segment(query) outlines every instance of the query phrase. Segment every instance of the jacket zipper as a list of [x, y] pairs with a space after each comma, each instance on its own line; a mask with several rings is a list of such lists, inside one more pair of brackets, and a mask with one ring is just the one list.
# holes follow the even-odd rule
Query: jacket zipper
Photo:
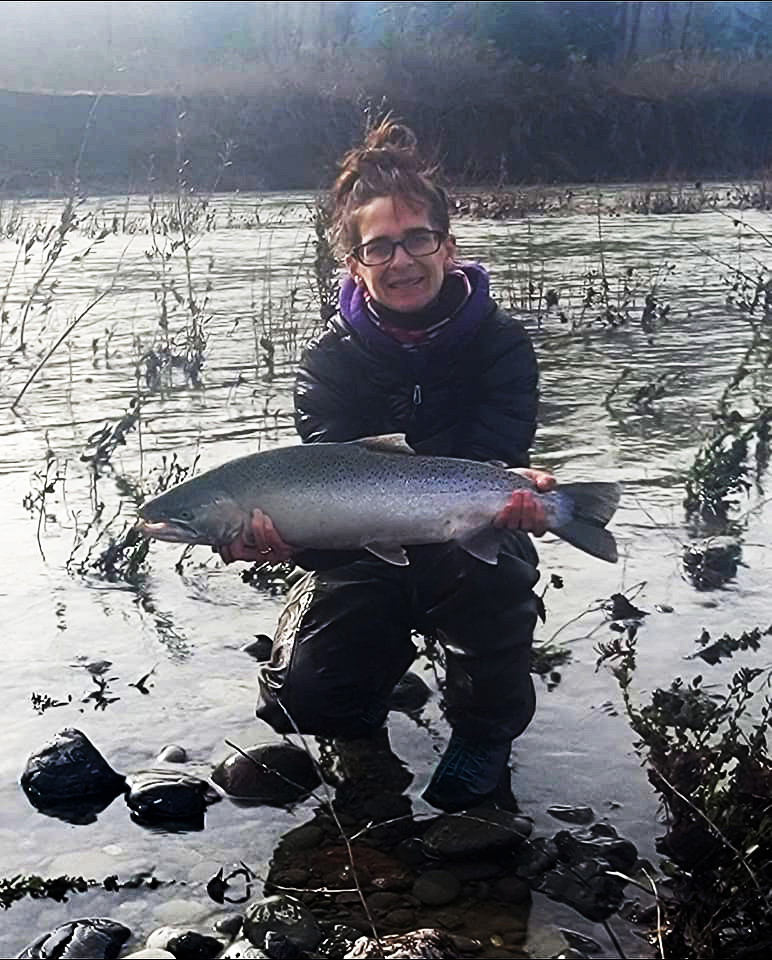
[[415, 384], [414, 387], [412, 400], [414, 407], [419, 406], [422, 402], [422, 393], [420, 384]]

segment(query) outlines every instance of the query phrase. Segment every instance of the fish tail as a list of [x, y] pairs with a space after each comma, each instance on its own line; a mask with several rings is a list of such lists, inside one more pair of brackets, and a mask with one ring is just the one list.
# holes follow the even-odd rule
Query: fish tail
[[558, 491], [565, 503], [571, 506], [570, 517], [556, 526], [550, 527], [551, 531], [572, 545], [595, 557], [614, 563], [619, 558], [615, 538], [605, 527], [617, 509], [621, 494], [621, 487], [618, 483], [598, 482], [561, 484]]

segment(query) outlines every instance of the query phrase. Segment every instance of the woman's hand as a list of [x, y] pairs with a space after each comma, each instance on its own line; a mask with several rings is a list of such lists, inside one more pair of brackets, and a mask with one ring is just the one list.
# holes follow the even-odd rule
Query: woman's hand
[[515, 530], [519, 529], [531, 533], [537, 537], [543, 536], [547, 529], [547, 521], [543, 503], [537, 494], [547, 492], [556, 486], [556, 480], [553, 475], [545, 471], [527, 468], [521, 468], [513, 471], [529, 479], [536, 486], [536, 491], [528, 490], [515, 490], [506, 504], [494, 519], [494, 527]]
[[229, 544], [211, 548], [215, 552], [219, 553], [224, 563], [229, 564], [237, 560], [259, 561], [277, 564], [289, 560], [293, 551], [281, 538], [275, 528], [271, 519], [259, 509], [255, 509], [252, 514], [250, 526]]

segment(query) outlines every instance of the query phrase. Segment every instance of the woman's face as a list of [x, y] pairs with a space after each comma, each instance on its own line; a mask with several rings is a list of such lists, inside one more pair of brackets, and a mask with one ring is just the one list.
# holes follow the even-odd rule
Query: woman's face
[[[391, 310], [408, 313], [420, 311], [437, 296], [442, 286], [446, 272], [452, 265], [455, 252], [455, 242], [451, 235], [443, 238], [436, 253], [419, 257], [408, 254], [403, 246], [396, 247], [392, 258], [385, 263], [374, 266], [365, 266], [350, 252], [346, 258], [346, 264], [355, 281], [364, 283], [372, 298]], [[379, 238], [386, 238], [392, 241], [403, 240], [410, 231], [437, 229], [430, 221], [426, 207], [411, 206], [397, 198], [379, 197], [362, 207], [357, 214], [361, 246]]]

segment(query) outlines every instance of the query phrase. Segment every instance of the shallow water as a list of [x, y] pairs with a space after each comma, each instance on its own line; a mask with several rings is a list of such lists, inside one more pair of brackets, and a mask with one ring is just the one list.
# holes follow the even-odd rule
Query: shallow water
[[[133, 823], [120, 797], [90, 825], [73, 826], [35, 812], [17, 784], [28, 754], [62, 726], [79, 726], [121, 773], [148, 767], [165, 743], [181, 743], [204, 775], [229, 751], [225, 738], [244, 746], [276, 738], [254, 718], [254, 664], [238, 647], [257, 633], [272, 633], [283, 599], [249, 586], [201, 547], [177, 574], [178, 547], [154, 543], [141, 589], [67, 573], [66, 562], [93, 512], [89, 473], [80, 457], [91, 433], [123, 416], [136, 390], [135, 364], [159, 325], [158, 289], [173, 276], [185, 295], [185, 264], [178, 248], [162, 265], [146, 232], [110, 234], [101, 243], [74, 233], [48, 280], [59, 279], [47, 313], [37, 308], [28, 321], [26, 354], [16, 351], [18, 306], [43, 268], [36, 244], [10, 280], [0, 354], [0, 490], [3, 543], [0, 607], [5, 630], [0, 687], [7, 722], [0, 760], [0, 855], [4, 873], [70, 874], [101, 878], [149, 869], [174, 884], [151, 891], [74, 895], [68, 903], [22, 901], [1, 917], [0, 948], [11, 956], [36, 934], [68, 918], [101, 912], [124, 921], [142, 936], [164, 921], [199, 920], [221, 911], [206, 906], [205, 883], [222, 864], [243, 860], [259, 872], [282, 833], [309, 818], [313, 800], [290, 812], [220, 803], [210, 807], [202, 833], [153, 832]], [[684, 578], [679, 554], [692, 535], [682, 508], [683, 482], [718, 396], [750, 339], [747, 321], [725, 302], [729, 267], [771, 259], [765, 239], [716, 212], [686, 216], [603, 218], [601, 243], [596, 217], [584, 214], [514, 223], [460, 220], [455, 229], [462, 255], [490, 266], [495, 296], [521, 316], [535, 339], [542, 370], [542, 414], [533, 459], [564, 477], [620, 480], [625, 497], [612, 525], [620, 545], [621, 563], [613, 568], [548, 537], [539, 545], [545, 582], [553, 572], [564, 578], [566, 588], [547, 592], [548, 619], [536, 639], [566, 641], [573, 655], [553, 690], [537, 680], [539, 704], [535, 720], [515, 747], [515, 792], [540, 833], [560, 828], [545, 812], [550, 803], [588, 803], [656, 864], [657, 808], [622, 715], [617, 684], [606, 669], [596, 671], [594, 645], [610, 635], [596, 601], [640, 584], [634, 603], [651, 612], [639, 633], [640, 664], [635, 683], [641, 694], [682, 674], [720, 684], [744, 663], [765, 664], [766, 653], [744, 654], [710, 669], [701, 660], [685, 661], [704, 627], [715, 637], [769, 624], [767, 546], [772, 530], [772, 507], [754, 490], [741, 508], [758, 507], [748, 516], [741, 572], [720, 592], [699, 592]], [[121, 504], [117, 478], [146, 476], [172, 453], [202, 470], [241, 453], [294, 441], [290, 394], [297, 347], [318, 325], [312, 296], [309, 197], [215, 197], [218, 229], [194, 235], [190, 257], [192, 289], [206, 304], [208, 343], [201, 388], [190, 388], [179, 374], [172, 388], [145, 401], [140, 430], [130, 432], [97, 483], [96, 496], [111, 517]], [[598, 268], [601, 250], [614, 301], [626, 268], [631, 267], [637, 319], [652, 277], [659, 278], [658, 298], [671, 306], [669, 319], [649, 343], [638, 326], [570, 335], [553, 311], [538, 324], [536, 300], [527, 303], [528, 284], [556, 288], [569, 320], [579, 318], [587, 271]], [[431, 811], [418, 797], [448, 736], [434, 699], [420, 727], [402, 714], [391, 714], [392, 742], [416, 776], [410, 791], [417, 814]], [[616, 956], [602, 927], [535, 895], [527, 948], [538, 958], [559, 947], [555, 925], [581, 930], [604, 943], [604, 956]], [[79, 312], [111, 282], [114, 289], [84, 318], [31, 385], [14, 414], [9, 407], [42, 354]], [[48, 450], [66, 479], [49, 494], [37, 544], [38, 512], [23, 507], [24, 495], [39, 488]], [[683, 374], [651, 413], [636, 412], [628, 400], [633, 390], [665, 372]], [[107, 675], [114, 702], [95, 710], [85, 661], [111, 660]], [[2, 290], [17, 258], [17, 237], [0, 241]], [[60, 206], [41, 202], [23, 206], [28, 220], [56, 218]], [[33, 692], [71, 703], [37, 714], [29, 698]], [[262, 335], [276, 344], [273, 377], [258, 343]], [[609, 408], [603, 399], [626, 365], [631, 372]], [[758, 230], [770, 229], [769, 215], [745, 213], [743, 219]], [[128, 686], [153, 668], [149, 695]], [[131, 207], [139, 219], [147, 212], [139, 201]], [[180, 326], [182, 307], [168, 321]]]

